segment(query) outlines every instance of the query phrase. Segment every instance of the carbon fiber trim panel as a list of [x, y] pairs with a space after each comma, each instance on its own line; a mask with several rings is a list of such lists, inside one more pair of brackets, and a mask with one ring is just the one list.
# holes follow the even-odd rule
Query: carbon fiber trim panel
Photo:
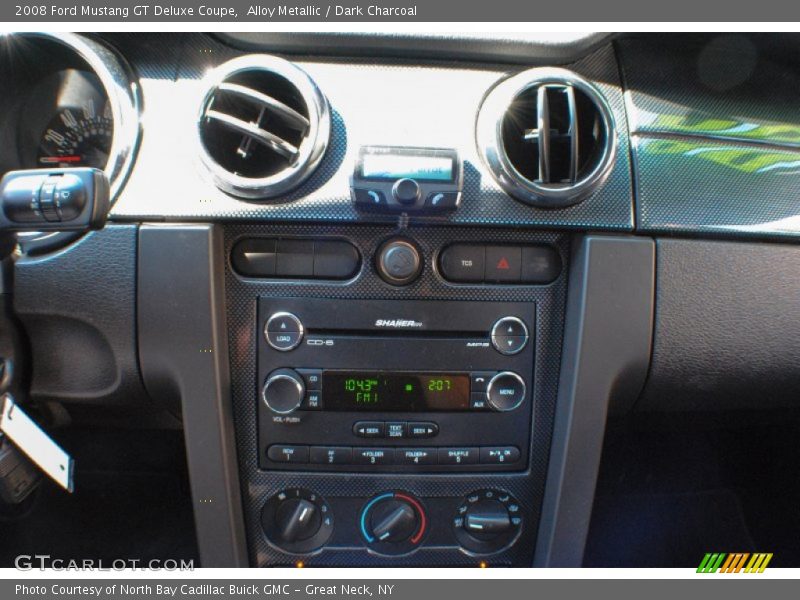
[[800, 236], [800, 152], [786, 149], [718, 143], [708, 139], [688, 138], [649, 138], [634, 136], [637, 170], [637, 216], [640, 230], [648, 232], [672, 232], [725, 233], [740, 236]]
[[800, 115], [797, 110], [796, 93], [800, 85], [800, 72], [795, 65], [786, 64], [781, 49], [771, 46], [780, 38], [745, 34], [676, 34], [655, 36], [651, 35], [619, 40], [618, 52], [626, 89], [629, 93], [632, 109], [629, 115], [631, 130], [638, 133], [669, 133], [718, 138], [732, 141], [741, 140], [771, 144], [800, 146]]
[[[454, 285], [444, 282], [431, 267], [433, 257], [445, 244], [456, 240], [507, 243], [551, 243], [560, 251], [564, 264], [568, 264], [568, 236], [554, 233], [529, 233], [519, 229], [505, 230], [441, 227], [411, 227], [403, 232], [418, 243], [426, 260], [421, 279], [402, 289], [386, 284], [376, 273], [371, 260], [366, 259], [359, 275], [350, 283], [263, 281], [239, 278], [227, 264], [226, 277], [232, 393], [251, 564], [260, 566], [290, 564], [299, 558], [278, 551], [268, 544], [259, 524], [259, 513], [267, 498], [284, 487], [307, 487], [327, 497], [345, 496], [367, 498], [382, 490], [403, 489], [422, 497], [457, 497], [481, 488], [498, 488], [512, 493], [520, 501], [526, 520], [520, 540], [509, 549], [488, 559], [491, 564], [531, 565], [548, 461], [559, 370], [566, 290], [566, 273], [549, 286], [510, 286]], [[349, 301], [357, 311], [358, 299], [405, 299], [493, 301], [535, 301], [537, 309], [533, 436], [527, 472], [500, 474], [431, 474], [307, 473], [258, 470], [256, 418], [257, 387], [256, 376], [256, 306], [258, 297], [318, 297]], [[327, 550], [302, 559], [311, 566], [472, 566], [479, 560], [455, 548], [424, 548], [404, 557], [387, 558], [368, 553], [362, 545], [347, 549]], [[226, 227], [225, 244], [227, 256], [234, 243], [243, 236], [305, 235], [346, 237], [358, 246], [364, 257], [372, 257], [377, 246], [396, 229], [379, 226], [300, 226], [231, 225]]]
[[[508, 66], [426, 62], [416, 64], [400, 61], [338, 60], [304, 57], [288, 57], [309, 73], [329, 99], [334, 127], [329, 150], [315, 174], [299, 189], [272, 203], [245, 202], [224, 194], [213, 185], [198, 162], [194, 133], [196, 113], [202, 94], [198, 80], [210, 68], [243, 53], [201, 34], [130, 34], [108, 36], [139, 72], [146, 109], [143, 140], [138, 160], [126, 189], [113, 208], [112, 219], [189, 219], [375, 221], [376, 216], [366, 217], [355, 210], [350, 199], [349, 180], [358, 148], [365, 144], [457, 147], [465, 162], [464, 200], [461, 209], [439, 221], [469, 224], [532, 225], [629, 231], [633, 228], [630, 167], [624, 106], [614, 54], [610, 44], [570, 67], [599, 86], [611, 105], [620, 135], [616, 166], [606, 183], [579, 205], [563, 209], [536, 209], [514, 200], [500, 189], [480, 160], [474, 139], [475, 117], [484, 94], [498, 80], [521, 69]], [[174, 74], [160, 60], [168, 60], [176, 45], [181, 45], [179, 63]]]
[[628, 101], [636, 184], [637, 228], [641, 231], [766, 237], [797, 237], [800, 233], [800, 117], [796, 105], [796, 91], [800, 83], [800, 71], [777, 58], [776, 39], [750, 35], [678, 35], [641, 37], [618, 42]]

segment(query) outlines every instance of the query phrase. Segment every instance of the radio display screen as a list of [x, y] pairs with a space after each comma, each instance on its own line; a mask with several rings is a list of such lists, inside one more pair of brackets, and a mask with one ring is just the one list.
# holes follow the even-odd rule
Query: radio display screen
[[322, 385], [325, 410], [344, 411], [405, 412], [448, 411], [470, 410], [470, 378], [468, 374], [401, 372], [351, 371], [325, 370]]
[[452, 182], [454, 178], [455, 162], [451, 156], [426, 156], [406, 154], [375, 154], [364, 154], [361, 158], [361, 177], [370, 180], [384, 180], [391, 181], [404, 178], [410, 178], [419, 181], [444, 182]]

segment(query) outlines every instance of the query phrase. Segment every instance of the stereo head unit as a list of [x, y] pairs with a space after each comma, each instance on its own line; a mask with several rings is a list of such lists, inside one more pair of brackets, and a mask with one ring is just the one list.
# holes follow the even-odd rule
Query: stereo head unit
[[265, 469], [359, 471], [502, 471], [526, 469], [529, 452], [532, 412], [535, 305], [528, 303], [405, 301], [359, 301], [357, 311], [349, 301], [314, 299], [260, 299], [258, 314], [258, 380], [255, 392], [259, 426], [259, 465]]

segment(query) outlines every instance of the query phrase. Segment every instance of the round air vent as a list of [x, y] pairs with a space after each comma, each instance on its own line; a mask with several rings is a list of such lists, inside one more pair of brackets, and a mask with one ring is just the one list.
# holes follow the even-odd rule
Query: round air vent
[[478, 146], [487, 165], [500, 185], [510, 194], [520, 200], [540, 207], [563, 207], [577, 203], [604, 182], [610, 172], [616, 151], [616, 140], [612, 113], [605, 100], [593, 85], [568, 70], [554, 68], [536, 68], [521, 73], [501, 82], [487, 94], [479, 112], [476, 129]]
[[221, 189], [236, 196], [251, 199], [271, 198], [290, 191], [312, 174], [324, 155], [330, 135], [330, 118], [327, 100], [306, 73], [288, 61], [268, 55], [250, 55], [237, 58], [223, 64], [211, 72], [206, 79], [206, 93], [201, 106], [198, 122], [201, 160]]

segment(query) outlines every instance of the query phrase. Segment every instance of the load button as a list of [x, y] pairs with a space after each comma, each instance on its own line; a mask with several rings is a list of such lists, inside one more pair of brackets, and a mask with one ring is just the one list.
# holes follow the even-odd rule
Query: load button
[[283, 352], [292, 350], [298, 346], [301, 342], [304, 334], [304, 329], [302, 323], [299, 318], [290, 313], [284, 312], [279, 312], [270, 316], [265, 325], [264, 334], [267, 342], [272, 348]]

